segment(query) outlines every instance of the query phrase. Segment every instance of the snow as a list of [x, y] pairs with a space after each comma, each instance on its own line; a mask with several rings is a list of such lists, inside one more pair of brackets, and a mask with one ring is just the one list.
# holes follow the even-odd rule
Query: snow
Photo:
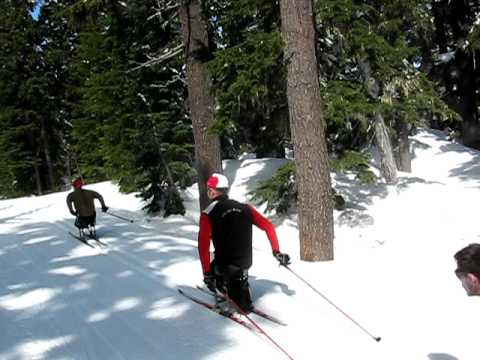
[[[278, 267], [263, 232], [254, 230], [254, 264], [250, 270], [252, 293], [257, 306], [288, 323], [286, 328], [251, 315], [294, 359], [445, 360], [475, 360], [479, 358], [476, 328], [480, 320], [479, 299], [467, 296], [455, 276], [453, 254], [470, 243], [479, 241], [477, 206], [480, 202], [480, 153], [448, 141], [445, 134], [431, 130], [421, 130], [412, 138], [413, 170], [411, 174], [401, 173], [398, 185], [360, 185], [353, 182], [350, 175], [334, 175], [337, 189], [347, 200], [347, 210], [335, 213], [335, 261], [308, 263], [299, 260], [298, 232], [295, 214], [283, 219], [269, 214], [277, 229], [281, 248], [292, 256], [291, 268], [372, 335], [383, 337], [379, 343], [285, 268]], [[287, 359], [268, 340], [187, 300], [177, 293], [176, 287], [208, 299], [194, 288], [203, 281], [196, 246], [198, 226], [198, 192], [195, 186], [185, 192], [187, 211], [186, 217], [148, 218], [143, 215], [140, 200], [133, 195], [120, 194], [115, 184], [105, 182], [85, 186], [101, 192], [112, 213], [134, 219], [132, 224], [99, 211], [97, 233], [108, 245], [107, 256], [78, 242], [66, 233], [75, 229], [65, 201], [68, 192], [0, 201], [0, 325], [0, 360], [129, 359]], [[285, 160], [245, 158], [225, 161], [225, 172], [232, 184], [231, 197], [244, 201], [257, 182], [269, 178]]]
[[436, 60], [436, 64], [445, 64], [449, 62], [455, 58], [455, 51], [448, 51], [450, 52], [443, 53], [438, 55], [438, 57]]

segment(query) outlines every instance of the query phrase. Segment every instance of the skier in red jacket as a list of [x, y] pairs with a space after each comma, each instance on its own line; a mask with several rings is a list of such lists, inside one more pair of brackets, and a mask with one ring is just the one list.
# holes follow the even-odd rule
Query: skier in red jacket
[[[223, 174], [214, 174], [207, 180], [207, 195], [212, 202], [200, 215], [200, 227], [198, 237], [198, 249], [204, 276], [204, 282], [211, 291], [218, 289], [221, 293], [226, 293], [244, 312], [250, 312], [253, 308], [248, 281], [248, 270], [252, 264], [252, 224], [264, 230], [270, 242], [274, 257], [283, 265], [288, 265], [290, 261], [289, 255], [280, 252], [276, 231], [272, 223], [251, 206], [228, 198], [228, 180]], [[212, 240], [214, 248], [214, 260], [210, 263], [210, 244]]]

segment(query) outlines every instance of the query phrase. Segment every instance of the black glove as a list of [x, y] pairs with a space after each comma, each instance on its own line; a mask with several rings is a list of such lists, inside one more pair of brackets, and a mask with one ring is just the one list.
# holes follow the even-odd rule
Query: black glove
[[109, 208], [110, 207], [104, 206], [102, 208], [102, 212], [107, 212]]
[[71, 211], [71, 213], [73, 216], [77, 216], [77, 212], [75, 211]]
[[204, 274], [204, 278], [203, 280], [205, 284], [209, 290], [215, 293], [216, 291], [216, 284], [215, 277], [211, 272], [207, 272], [205, 273]]
[[274, 257], [279, 261], [280, 265], [285, 266], [289, 265], [290, 263], [290, 258], [288, 254], [279, 252], [280, 251], [274, 251], [273, 254]]

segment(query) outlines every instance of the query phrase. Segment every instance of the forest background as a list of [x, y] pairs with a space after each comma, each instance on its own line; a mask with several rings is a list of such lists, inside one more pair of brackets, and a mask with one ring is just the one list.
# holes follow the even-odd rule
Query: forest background
[[[293, 148], [287, 91], [287, 66], [289, 61], [281, 28], [281, 0], [220, 0], [188, 1], [154, 0], [20, 1], [0, 0], [0, 199], [34, 194], [39, 195], [65, 189], [74, 176], [82, 176], [89, 183], [108, 179], [117, 182], [123, 192], [136, 192], [144, 199], [146, 212], [165, 216], [186, 212], [179, 191], [197, 181], [198, 169], [191, 112], [189, 108], [188, 61], [195, 61], [208, 71], [208, 93], [212, 96], [214, 121], [206, 131], [220, 142], [222, 160], [236, 158], [245, 153], [255, 153], [257, 157], [286, 157]], [[395, 183], [395, 170], [410, 171], [409, 137], [419, 126], [447, 130], [452, 137], [468, 146], [480, 149], [479, 98], [480, 5], [477, 1], [418, 0], [325, 0], [313, 1], [316, 56], [323, 114], [319, 120], [325, 124], [326, 148], [331, 169], [355, 171], [360, 182], [379, 181], [368, 167], [371, 145], [388, 141], [395, 159], [394, 168], [383, 172], [384, 181]], [[287, 212], [296, 199], [294, 162], [279, 170], [277, 176], [257, 189], [256, 196], [278, 213]], [[206, 43], [188, 44], [181, 12], [191, 10], [193, 5], [199, 5], [206, 32]]]

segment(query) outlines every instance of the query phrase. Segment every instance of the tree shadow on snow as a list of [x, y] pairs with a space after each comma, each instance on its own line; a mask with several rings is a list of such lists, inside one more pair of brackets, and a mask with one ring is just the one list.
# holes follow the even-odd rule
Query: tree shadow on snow
[[286, 284], [278, 282], [265, 279], [258, 279], [254, 276], [249, 276], [249, 281], [251, 289], [252, 297], [254, 302], [262, 297], [267, 294], [277, 292], [278, 288], [284, 294], [290, 296], [296, 294], [295, 290], [290, 289]]
[[368, 207], [373, 204], [374, 200], [378, 198], [383, 199], [387, 197], [390, 191], [394, 191], [401, 192], [407, 189], [414, 184], [441, 184], [440, 182], [432, 181], [427, 181], [419, 177], [405, 176], [400, 176], [395, 185], [390, 185], [380, 182], [372, 184], [362, 184], [347, 174], [337, 173], [335, 176], [335, 188], [338, 194], [344, 197], [346, 209], [341, 211], [336, 220], [337, 224], [341, 226], [346, 225], [353, 227], [367, 227], [374, 224], [374, 218], [368, 214]]
[[[440, 146], [438, 155], [454, 152], [460, 154], [466, 154], [472, 157], [471, 159], [450, 171], [450, 177], [457, 177], [463, 181], [474, 181], [480, 186], [480, 152], [477, 150], [469, 148], [461, 144], [450, 141], [448, 135], [443, 131], [430, 129], [423, 131], [422, 137], [433, 138], [436, 140], [441, 140], [446, 142], [446, 144]], [[412, 159], [416, 157], [416, 150], [419, 149], [423, 150], [432, 147], [416, 139], [411, 139]]]
[[10, 205], [0, 208], [0, 211], [6, 210], [12, 207], [13, 207], [13, 205]]
[[366, 210], [368, 206], [372, 204], [375, 197], [385, 198], [388, 194], [388, 187], [386, 184], [378, 182], [373, 184], [362, 184], [357, 180], [353, 179], [348, 174], [340, 173], [335, 173], [335, 188], [339, 194], [343, 196], [346, 202], [346, 207], [348, 208], [360, 210]]
[[417, 156], [417, 151], [420, 150], [425, 150], [431, 148], [431, 146], [416, 139], [412, 138], [409, 139], [410, 143], [410, 155], [412, 160], [416, 158]]
[[428, 356], [430, 360], [459, 360], [458, 358], [448, 354], [442, 353], [429, 353]]
[[[184, 298], [176, 290], [175, 277], [167, 274], [169, 267], [178, 267], [174, 273], [189, 273], [192, 259], [198, 260], [196, 235], [198, 230], [192, 224], [179, 218], [155, 228], [136, 224], [123, 224], [120, 219], [99, 215], [97, 219], [99, 234], [112, 250], [104, 256], [68, 235], [66, 231], [74, 231], [72, 220], [53, 222], [28, 223], [0, 235], [0, 323], [10, 330], [0, 338], [0, 358], [11, 360], [23, 358], [47, 358], [51, 360], [70, 358], [78, 360], [97, 359], [121, 360], [132, 359], [152, 360], [203, 359], [232, 346], [232, 340], [226, 331], [231, 324]], [[200, 269], [198, 274], [190, 274], [201, 279]], [[209, 341], [198, 341], [199, 336]]]
[[[11, 222], [15, 220], [16, 219], [20, 218], [23, 216], [31, 214], [40, 210], [42, 210], [50, 207], [52, 206], [51, 204], [46, 206], [37, 208], [27, 211], [11, 216], [4, 218], [0, 218], [0, 224], [5, 223]], [[8, 209], [9, 207], [5, 208]], [[2, 209], [0, 209], [0, 210], [4, 210]]]
[[476, 150], [467, 148], [464, 146], [454, 143], [449, 144], [441, 146], [442, 151], [447, 152], [457, 152], [461, 154], [467, 154], [471, 156], [471, 159], [468, 161], [463, 163], [459, 166], [450, 170], [450, 177], [454, 177], [458, 178], [463, 181], [473, 181], [475, 184], [480, 186], [480, 152]]
[[[260, 182], [268, 180], [276, 174], [278, 168], [290, 161], [290, 160], [280, 158], [276, 159], [270, 158], [264, 158], [260, 159], [230, 160], [224, 161], [224, 173], [231, 182], [235, 182], [236, 187], [242, 186], [246, 187], [246, 194], [254, 191]], [[237, 173], [240, 169], [244, 169], [254, 167], [256, 168], [252, 170], [248, 170], [249, 177], [241, 181], [236, 179]]]
[[403, 190], [407, 189], [410, 185], [417, 184], [430, 184], [445, 185], [444, 183], [437, 181], [428, 181], [422, 178], [413, 176], [408, 176], [410, 177], [399, 177], [396, 187], [399, 190]]

